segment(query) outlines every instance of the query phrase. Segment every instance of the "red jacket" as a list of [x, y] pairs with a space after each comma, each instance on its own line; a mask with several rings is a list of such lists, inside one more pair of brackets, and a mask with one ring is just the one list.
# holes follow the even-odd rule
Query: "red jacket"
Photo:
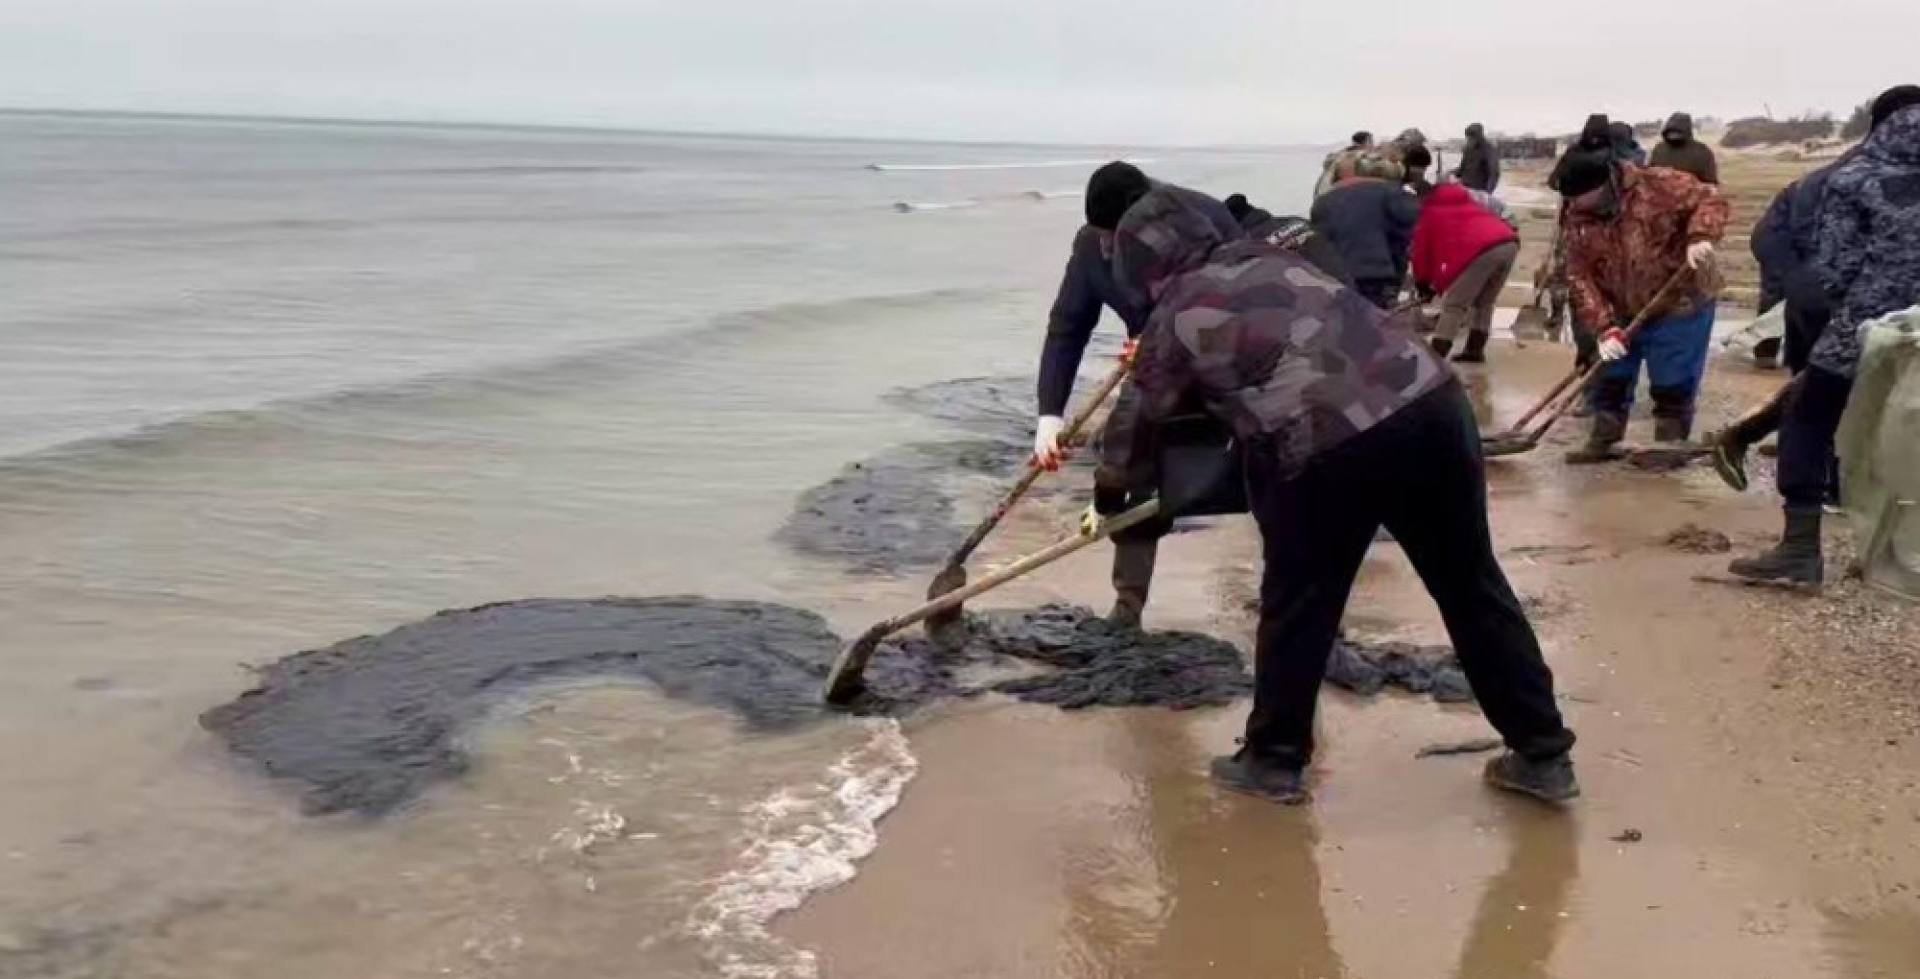
[[1501, 218], [1476, 202], [1465, 187], [1457, 184], [1445, 184], [1436, 188], [1426, 199], [1414, 232], [1411, 254], [1412, 269], [1416, 282], [1441, 293], [1450, 288], [1469, 264], [1493, 247], [1518, 241], [1517, 233]]

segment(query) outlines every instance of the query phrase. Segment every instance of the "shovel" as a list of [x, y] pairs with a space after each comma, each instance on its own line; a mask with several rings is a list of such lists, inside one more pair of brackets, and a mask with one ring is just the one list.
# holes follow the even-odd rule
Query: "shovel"
[[[1583, 370], [1577, 367], [1564, 378], [1505, 432], [1482, 436], [1483, 456], [1491, 458], [1523, 454], [1536, 448], [1555, 423], [1569, 411], [1608, 363], [1603, 360]], [[1693, 270], [1683, 267], [1673, 275], [1625, 329], [1623, 340], [1629, 343], [1646, 324], [1654, 311], [1662, 308], [1672, 294], [1690, 275]], [[1526, 426], [1545, 411], [1544, 418], [1529, 431]]]
[[[964, 563], [1045, 472], [1036, 458], [1030, 461], [1026, 470], [989, 514], [952, 553], [929, 587], [927, 597], [931, 601], [964, 588], [968, 580]], [[1131, 361], [1125, 357], [1102, 382], [1086, 405], [1068, 422], [1060, 437], [1062, 443], [1071, 444], [1089, 423], [1097, 410], [1117, 389], [1130, 371]], [[937, 629], [957, 621], [962, 611], [960, 601], [931, 614], [928, 621], [931, 628]]]
[[832, 666], [823, 691], [823, 698], [829, 706], [846, 706], [864, 690], [863, 674], [867, 664], [884, 638], [939, 614], [957, 611], [964, 602], [1047, 565], [1118, 533], [1154, 518], [1159, 510], [1159, 502], [1150, 501], [1107, 520], [1094, 534], [1075, 533], [1038, 552], [1026, 556], [974, 582], [940, 596], [910, 611], [875, 624], [845, 648]]

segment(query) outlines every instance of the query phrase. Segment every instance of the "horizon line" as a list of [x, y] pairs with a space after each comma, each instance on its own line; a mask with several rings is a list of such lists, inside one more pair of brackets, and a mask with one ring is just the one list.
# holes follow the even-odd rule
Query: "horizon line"
[[798, 142], [827, 142], [917, 144], [937, 146], [993, 146], [1086, 149], [1115, 148], [1206, 151], [1320, 150], [1332, 143], [1214, 143], [1176, 144], [1089, 142], [1037, 142], [1025, 140], [961, 139], [917, 137], [867, 136], [660, 128], [615, 124], [558, 123], [309, 115], [122, 109], [0, 104], [0, 117], [87, 118], [324, 127], [328, 126], [399, 129], [568, 133], [588, 135], [640, 135], [689, 137], [728, 140], [784, 140]]

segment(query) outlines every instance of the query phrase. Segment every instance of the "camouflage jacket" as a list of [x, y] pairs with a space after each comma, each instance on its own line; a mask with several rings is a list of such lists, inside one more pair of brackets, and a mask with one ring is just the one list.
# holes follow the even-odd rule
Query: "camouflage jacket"
[[1811, 364], [1843, 376], [1853, 376], [1861, 351], [1860, 324], [1920, 304], [1920, 107], [1910, 107], [1892, 115], [1877, 127], [1853, 157], [1836, 168], [1828, 178], [1819, 211], [1815, 265], [1834, 303], [1834, 317], [1812, 350]]
[[[1724, 236], [1730, 205], [1717, 189], [1686, 173], [1662, 169], [1650, 170], [1622, 163], [1618, 179], [1617, 212], [1610, 218], [1569, 206], [1562, 226], [1567, 248], [1567, 281], [1577, 321], [1599, 331], [1627, 324], [1656, 297], [1668, 280], [1684, 266], [1686, 246], [1702, 241], [1718, 243]], [[1718, 277], [1708, 276], [1679, 301], [1653, 312], [1650, 321], [1695, 308], [1718, 299]]]
[[1162, 185], [1131, 208], [1117, 230], [1116, 280], [1147, 302], [1150, 316], [1142, 335], [1134, 375], [1145, 420], [1161, 419], [1196, 401], [1229, 424], [1242, 440], [1267, 440], [1290, 476], [1317, 456], [1368, 429], [1454, 377], [1443, 362], [1409, 330], [1389, 322], [1381, 311], [1295, 254], [1223, 231], [1209, 216], [1211, 199], [1183, 188]]

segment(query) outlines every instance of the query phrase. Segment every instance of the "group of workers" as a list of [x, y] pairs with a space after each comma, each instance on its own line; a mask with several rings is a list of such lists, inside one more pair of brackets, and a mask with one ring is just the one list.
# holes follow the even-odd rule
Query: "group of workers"
[[[1104, 308], [1126, 324], [1131, 370], [1102, 437], [1088, 528], [1153, 494], [1158, 424], [1197, 408], [1232, 429], [1264, 555], [1252, 706], [1240, 751], [1214, 760], [1211, 776], [1224, 787], [1286, 804], [1305, 801], [1317, 696], [1363, 556], [1384, 528], [1400, 546], [1436, 603], [1477, 700], [1509, 749], [1485, 768], [1491, 785], [1558, 804], [1580, 794], [1570, 755], [1576, 736], [1565, 726], [1536, 636], [1498, 561], [1490, 536], [1481, 439], [1463, 386], [1445, 358], [1461, 330], [1469, 337], [1457, 361], [1482, 358], [1493, 306], [1518, 254], [1518, 236], [1488, 196], [1500, 180], [1498, 153], [1475, 125], [1458, 168], [1433, 186], [1423, 179], [1433, 159], [1416, 129], [1379, 148], [1365, 132], [1328, 159], [1311, 218], [1275, 217], [1236, 194], [1223, 202], [1116, 161], [1094, 172], [1041, 357], [1035, 462], [1053, 469], [1067, 456], [1062, 417], [1079, 362]], [[1555, 168], [1551, 182], [1563, 199], [1555, 275], [1601, 368], [1587, 444], [1570, 461], [1610, 459], [1623, 434], [1642, 363], [1650, 376], [1657, 439], [1688, 439], [1718, 295], [1711, 259], [1729, 218], [1712, 151], [1695, 141], [1690, 117], [1673, 116], [1649, 166], [1636, 162], [1632, 135], [1597, 115]], [[1766, 222], [1769, 276], [1795, 320], [1806, 365], [1785, 396], [1718, 438], [1729, 466], [1770, 427], [1780, 427], [1788, 527], [1780, 548], [1753, 563], [1818, 579], [1820, 490], [1857, 348], [1857, 326], [1873, 317], [1920, 303], [1920, 87], [1891, 90], [1874, 105], [1874, 133], [1845, 159], [1787, 189]], [[1137, 627], [1146, 605], [1163, 521], [1116, 535], [1114, 620]], [[1420, 298], [1444, 297], [1440, 324], [1429, 340], [1395, 312], [1410, 272]], [[1816, 463], [1821, 473], [1809, 519], [1806, 481]]]

